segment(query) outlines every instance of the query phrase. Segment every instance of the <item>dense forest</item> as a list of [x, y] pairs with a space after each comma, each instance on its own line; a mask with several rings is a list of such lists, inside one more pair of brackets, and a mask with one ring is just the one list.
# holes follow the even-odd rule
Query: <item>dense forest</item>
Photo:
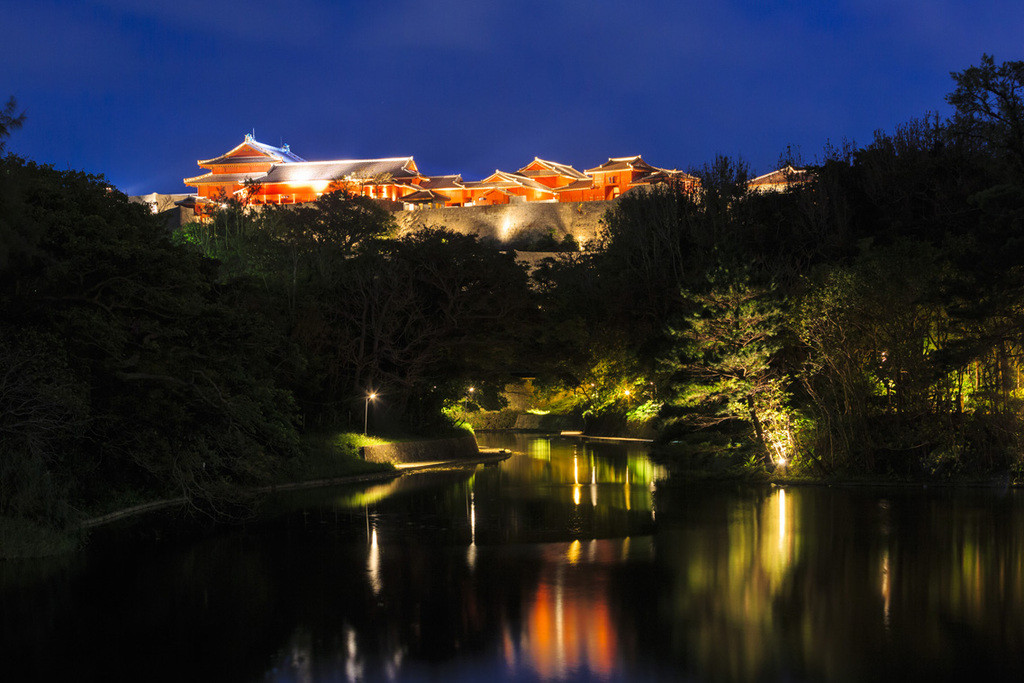
[[[11, 154], [0, 159], [0, 519], [64, 528], [114, 503], [176, 494], [215, 515], [242, 488], [270, 481], [303, 452], [303, 433], [361, 428], [369, 392], [379, 393], [373, 424], [427, 434], [503, 406], [502, 388], [516, 376], [530, 375], [546, 408], [579, 415], [594, 430], [619, 431], [638, 421], [656, 425], [662, 456], [689, 467], [830, 476], [958, 477], [1020, 474], [1022, 415], [1020, 371], [1024, 324], [1024, 62], [997, 63], [986, 55], [980, 64], [953, 75], [952, 117], [925, 116], [860, 146], [829, 147], [811, 164], [790, 150], [781, 161], [809, 171], [786, 192], [750, 193], [746, 164], [723, 156], [697, 170], [702, 190], [690, 195], [669, 187], [624, 195], [608, 215], [600, 242], [555, 255], [530, 274], [505, 246], [436, 227], [398, 235], [392, 217], [371, 200], [332, 192], [306, 208], [253, 211], [230, 201], [210, 222], [189, 224], [174, 232], [96, 176], [42, 166]], [[0, 143], [23, 123], [13, 100], [0, 113]]]

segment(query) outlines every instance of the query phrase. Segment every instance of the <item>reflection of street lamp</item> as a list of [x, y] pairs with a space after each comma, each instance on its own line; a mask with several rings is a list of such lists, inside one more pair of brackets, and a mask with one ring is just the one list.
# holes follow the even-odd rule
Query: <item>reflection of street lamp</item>
[[369, 402], [376, 398], [376, 393], [371, 391], [366, 397], [364, 407], [364, 436], [368, 435], [367, 434], [368, 416], [368, 408]]

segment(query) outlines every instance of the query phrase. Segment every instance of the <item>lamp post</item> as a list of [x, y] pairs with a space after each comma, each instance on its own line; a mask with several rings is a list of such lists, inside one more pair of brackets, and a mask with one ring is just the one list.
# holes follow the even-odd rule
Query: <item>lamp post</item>
[[367, 393], [364, 405], [364, 436], [368, 435], [367, 434], [368, 418], [368, 408], [369, 402], [376, 398], [376, 392], [372, 392], [368, 394]]

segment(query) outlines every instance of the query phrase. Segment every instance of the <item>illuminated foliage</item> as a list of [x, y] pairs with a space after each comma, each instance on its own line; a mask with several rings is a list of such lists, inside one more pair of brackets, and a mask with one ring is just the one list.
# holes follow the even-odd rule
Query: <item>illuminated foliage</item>
[[783, 345], [785, 315], [776, 293], [770, 288], [753, 286], [720, 273], [714, 276], [706, 293], [688, 295], [695, 311], [684, 318], [680, 327], [672, 332], [677, 353], [664, 362], [673, 372], [673, 384], [676, 394], [673, 404], [679, 414], [674, 421], [677, 429], [681, 423], [694, 430], [731, 427], [730, 423], [739, 422], [749, 428], [766, 464], [785, 464], [793, 453], [787, 376], [777, 367], [776, 357]]

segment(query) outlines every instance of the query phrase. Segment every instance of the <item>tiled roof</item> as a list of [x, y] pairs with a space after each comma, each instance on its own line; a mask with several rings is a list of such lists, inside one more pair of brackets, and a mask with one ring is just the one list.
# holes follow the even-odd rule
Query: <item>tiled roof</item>
[[[304, 162], [302, 158], [292, 153], [287, 145], [279, 148], [257, 141], [250, 135], [246, 134], [243, 142], [219, 157], [207, 160], [200, 160], [196, 163], [202, 166], [207, 165], [238, 163], [252, 163], [254, 159], [258, 161], [265, 161], [269, 158], [274, 161], [286, 163]], [[263, 156], [243, 155], [235, 158], [230, 155], [246, 147], [250, 148]], [[245, 158], [250, 161], [244, 161], [236, 160]]]
[[431, 190], [421, 190], [400, 198], [400, 201], [404, 202], [417, 203], [422, 202], [441, 203], [449, 201], [450, 197], [438, 192]]
[[264, 174], [260, 172], [255, 172], [251, 173], [227, 174], [218, 174], [208, 173], [198, 176], [184, 179], [183, 183], [187, 185], [243, 183], [248, 180], [257, 179], [262, 181]]
[[654, 184], [666, 182], [672, 182], [689, 181], [694, 182], [698, 181], [697, 177], [682, 171], [674, 169], [657, 169], [652, 172], [645, 175], [635, 180], [633, 184]]
[[527, 168], [534, 163], [538, 163], [545, 167], [549, 172], [577, 179], [584, 179], [586, 176], [571, 166], [555, 162], [547, 161], [535, 156], [534, 161], [515, 172], [520, 175], [529, 176], [541, 173], [538, 171], [528, 171]]
[[224, 165], [254, 163], [274, 163], [279, 161], [265, 156], [244, 156], [246, 155], [232, 156], [224, 155], [212, 160], [206, 160], [200, 163], [207, 165]]
[[399, 157], [397, 158], [362, 160], [343, 160], [316, 162], [287, 163], [274, 165], [260, 182], [268, 183], [352, 180], [370, 180], [385, 175], [398, 180], [411, 178], [417, 176], [412, 157]]
[[593, 189], [593, 180], [588, 177], [587, 178], [575, 181], [562, 187], [554, 188], [554, 192], [560, 192], [577, 190], [584, 190]]
[[640, 155], [629, 157], [609, 158], [609, 160], [597, 167], [584, 171], [588, 174], [595, 172], [604, 172], [624, 170], [632, 170], [653, 171], [657, 169], [643, 161]]
[[486, 188], [503, 189], [518, 186], [550, 194], [554, 194], [552, 189], [528, 177], [512, 173], [496, 170], [494, 174], [483, 180], [474, 182], [464, 183], [465, 187], [481, 189]]
[[753, 186], [783, 184], [799, 182], [803, 182], [809, 179], [807, 176], [808, 172], [806, 169], [797, 169], [789, 165], [785, 167], [757, 177], [748, 182], [748, 186]]
[[423, 178], [418, 187], [422, 189], [434, 190], [439, 189], [462, 189], [462, 180], [461, 175], [444, 175], [442, 176], [427, 176]]

